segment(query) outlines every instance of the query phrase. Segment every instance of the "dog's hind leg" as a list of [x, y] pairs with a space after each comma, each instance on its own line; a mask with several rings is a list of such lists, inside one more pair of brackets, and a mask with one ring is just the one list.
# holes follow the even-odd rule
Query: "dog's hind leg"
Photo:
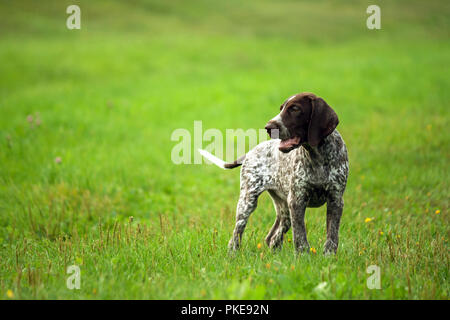
[[230, 250], [235, 250], [239, 249], [241, 242], [243, 233], [249, 218], [252, 212], [256, 209], [257, 205], [257, 201], [259, 196], [263, 191], [263, 190], [254, 189], [250, 190], [244, 185], [241, 189], [239, 200], [237, 205], [236, 214], [236, 222], [232, 238], [230, 240], [228, 246]]
[[268, 246], [272, 248], [281, 248], [283, 240], [284, 234], [290, 229], [291, 225], [289, 213], [289, 209], [286, 201], [282, 199], [273, 191], [269, 190], [269, 193], [273, 201], [276, 211], [276, 220], [270, 231], [266, 237], [265, 240]]
[[270, 246], [270, 243], [273, 236], [277, 230], [280, 223], [280, 219], [277, 212], [277, 214], [276, 219], [271, 229], [267, 235], [265, 239], [266, 244], [269, 246]]

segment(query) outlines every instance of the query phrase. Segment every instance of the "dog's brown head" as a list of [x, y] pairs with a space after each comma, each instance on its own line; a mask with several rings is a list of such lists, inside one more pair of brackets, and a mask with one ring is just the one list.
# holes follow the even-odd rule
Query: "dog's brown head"
[[321, 98], [311, 93], [305, 92], [292, 96], [283, 103], [280, 107], [280, 113], [274, 118], [268, 122], [265, 128], [271, 138], [277, 138], [281, 139], [279, 150], [286, 153], [306, 143], [313, 147], [317, 146], [322, 140], [334, 131], [339, 121], [337, 116], [333, 109]]

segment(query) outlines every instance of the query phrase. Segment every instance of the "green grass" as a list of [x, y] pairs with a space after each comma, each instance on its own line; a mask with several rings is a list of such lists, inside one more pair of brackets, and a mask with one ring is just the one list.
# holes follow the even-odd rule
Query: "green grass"
[[[65, 8], [75, 1], [1, 1], [0, 13], [0, 298], [5, 299], [223, 299], [448, 299], [449, 295], [449, 117], [449, 22], [450, 6], [448, 1], [381, 1], [382, 29], [374, 32], [365, 28], [367, 1], [246, 1], [133, 1], [78, 1], [82, 11], [82, 30], [67, 31]], [[192, 132], [194, 120], [203, 120], [203, 129], [260, 128], [278, 112], [278, 107], [285, 98], [300, 91], [311, 91], [324, 98], [340, 116], [339, 130], [346, 141], [351, 161], [337, 257], [325, 257], [321, 254], [325, 238], [325, 208], [308, 209], [306, 216], [309, 242], [318, 253], [295, 256], [289, 231], [281, 252], [271, 252], [262, 241], [276, 216], [269, 195], [262, 195], [245, 231], [242, 250], [232, 258], [225, 249], [234, 225], [234, 211], [239, 191], [239, 170], [225, 171], [206, 165], [174, 165], [169, 157], [175, 143], [169, 139], [174, 129], [185, 128]], [[66, 268], [74, 263], [81, 267], [81, 290], [66, 289]], [[373, 263], [381, 268], [381, 290], [368, 290], [366, 268]]]

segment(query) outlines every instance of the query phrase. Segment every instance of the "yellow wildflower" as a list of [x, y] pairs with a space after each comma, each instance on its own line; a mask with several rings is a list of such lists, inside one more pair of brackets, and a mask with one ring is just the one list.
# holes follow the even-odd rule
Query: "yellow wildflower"
[[14, 298], [14, 294], [12, 290], [8, 289], [10, 290], [7, 290], [7, 297], [11, 299]]
[[373, 219], [368, 217], [368, 218], [365, 219], [364, 222], [367, 223], [372, 221]]
[[316, 254], [317, 251], [316, 250], [313, 246], [312, 248], [311, 246], [310, 251], [311, 252], [314, 254]]
[[258, 243], [257, 246], [258, 249], [261, 249], [262, 246], [261, 243]]
[[438, 208], [435, 212], [435, 214], [439, 214], [440, 212], [440, 210]]

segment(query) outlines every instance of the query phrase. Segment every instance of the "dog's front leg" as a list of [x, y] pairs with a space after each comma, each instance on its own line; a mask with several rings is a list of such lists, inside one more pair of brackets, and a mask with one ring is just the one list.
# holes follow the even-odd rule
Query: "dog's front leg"
[[340, 197], [328, 199], [327, 204], [327, 239], [324, 248], [324, 254], [336, 254], [338, 246], [339, 239], [338, 234], [339, 234], [340, 220], [342, 215], [344, 202], [343, 201], [342, 196], [338, 196]]
[[306, 226], [304, 220], [307, 203], [306, 203], [304, 193], [298, 193], [300, 194], [293, 195], [288, 198], [288, 204], [292, 227], [294, 245], [297, 252], [309, 252], [310, 246], [307, 240]]

